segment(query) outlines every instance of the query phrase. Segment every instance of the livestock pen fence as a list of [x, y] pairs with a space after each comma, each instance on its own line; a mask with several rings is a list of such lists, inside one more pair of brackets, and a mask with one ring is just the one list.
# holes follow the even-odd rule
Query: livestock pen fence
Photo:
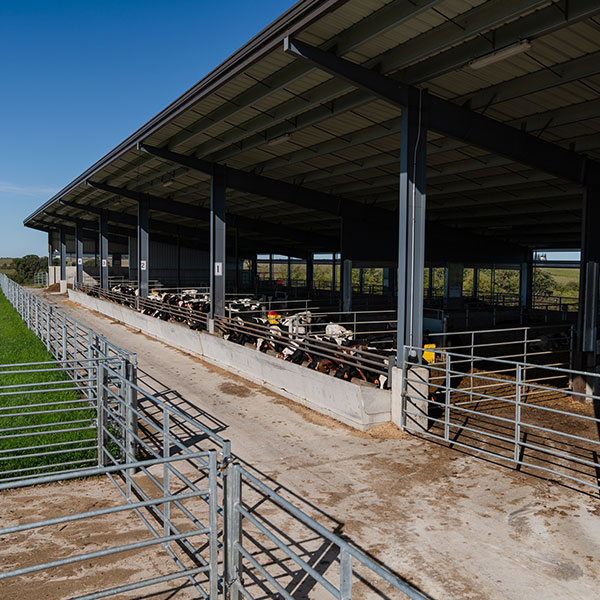
[[427, 341], [434, 344], [437, 349], [471, 355], [469, 363], [470, 370], [474, 369], [478, 358], [493, 358], [511, 360], [519, 360], [525, 363], [545, 364], [558, 367], [572, 367], [572, 357], [575, 339], [575, 326], [566, 324], [540, 325], [434, 333], [427, 334]]
[[[323, 360], [320, 366], [324, 372], [337, 372], [355, 368], [359, 379], [387, 386], [393, 364], [389, 359], [393, 356], [394, 311], [375, 312], [369, 311], [357, 311], [350, 313], [322, 311], [307, 300], [276, 300], [269, 298], [256, 302], [256, 308], [233, 308], [240, 300], [239, 295], [227, 295], [226, 314], [214, 316], [214, 331], [240, 344], [250, 343], [263, 350], [281, 355], [283, 350], [289, 351], [288, 356], [297, 350], [303, 353], [302, 363]], [[209, 330], [208, 306], [192, 308], [189, 301], [177, 300], [175, 293], [166, 292], [162, 299], [145, 298], [129, 293], [76, 283], [75, 289], [94, 297], [114, 302], [152, 317], [182, 324], [197, 330]], [[350, 331], [352, 338], [377, 335], [380, 339], [372, 347], [363, 342], [350, 347], [341, 345], [325, 335], [325, 318]], [[283, 326], [275, 326], [267, 321], [267, 316], [270, 311], [281, 312]], [[388, 348], [381, 348], [381, 341], [387, 342]]]
[[[39, 439], [40, 427], [0, 430], [0, 445], [14, 438], [21, 440], [15, 449], [0, 455], [42, 461], [29, 471], [15, 472], [0, 465], [0, 494], [18, 494], [18, 489], [90, 477], [110, 481], [104, 498], [110, 506], [77, 513], [72, 511], [33, 522], [9, 522], [0, 531], [7, 548], [27, 535], [28, 548], [37, 542], [36, 532], [53, 532], [69, 523], [75, 536], [79, 523], [94, 522], [99, 530], [121, 532], [98, 549], [77, 554], [66, 548], [45, 549], [42, 556], [52, 553], [45, 562], [39, 562], [40, 552], [9, 557], [0, 575], [3, 589], [19, 596], [29, 584], [27, 577], [41, 572], [46, 585], [52, 586], [54, 572], [59, 583], [70, 579], [69, 565], [85, 565], [73, 583], [78, 600], [92, 600], [144, 589], [151, 594], [169, 589], [175, 598], [182, 589], [202, 598], [258, 598], [278, 596], [289, 599], [313, 593], [346, 600], [356, 591], [361, 597], [399, 595], [420, 600], [423, 596], [391, 571], [315, 520], [326, 515], [304, 501], [305, 511], [296, 506], [302, 498], [286, 488], [273, 489], [251, 465], [242, 463], [231, 454], [229, 441], [161, 396], [138, 385], [136, 357], [1, 275], [0, 289], [56, 359], [46, 363], [1, 366], [0, 412], [2, 416], [54, 412], [51, 428], [57, 434], [64, 429], [82, 437], [69, 440], [69, 462], [46, 460], [64, 449]], [[162, 565], [154, 577], [140, 578], [138, 569], [119, 586], [114, 578], [86, 579], [86, 572], [101, 564], [98, 560], [148, 560], [149, 551], [171, 559], [152, 563]], [[148, 534], [143, 537], [138, 534], [122, 543], [130, 516], [135, 516]], [[68, 411], [62, 411], [60, 400], [44, 401], [48, 390], [70, 394]], [[48, 371], [59, 374], [50, 386], [45, 384]], [[27, 381], [6, 383], [8, 377], [24, 377]], [[73, 410], [82, 418], [72, 418]]]
[[[467, 449], [515, 466], [553, 475], [598, 491], [600, 487], [600, 463], [597, 456], [600, 451], [600, 374], [588, 373], [553, 365], [486, 357], [451, 351], [436, 351], [435, 362], [416, 365], [414, 359], [424, 348], [404, 347], [401, 420], [404, 430], [448, 443], [453, 447]], [[588, 392], [573, 391], [572, 381], [581, 377], [587, 381]]]
[[[253, 347], [305, 366], [349, 380], [366, 382], [390, 389], [396, 350], [397, 310], [370, 310], [338, 311], [303, 301], [242, 298], [238, 295], [226, 295], [225, 315], [216, 315], [212, 321], [208, 318], [209, 302], [205, 299], [192, 308], [187, 297], [168, 292], [154, 298], [142, 298], [116, 290], [108, 290], [82, 284], [75, 287], [78, 291], [123, 305], [159, 319], [180, 323], [197, 330], [208, 329], [232, 342]], [[552, 361], [557, 366], [570, 366], [574, 327], [566, 323], [555, 325], [539, 325], [445, 332], [446, 316], [443, 310], [424, 309], [427, 326], [442, 333], [429, 333], [427, 343], [434, 343], [437, 348], [471, 354], [473, 368], [478, 356], [505, 358], [535, 363]], [[273, 312], [279, 313], [268, 319]]]

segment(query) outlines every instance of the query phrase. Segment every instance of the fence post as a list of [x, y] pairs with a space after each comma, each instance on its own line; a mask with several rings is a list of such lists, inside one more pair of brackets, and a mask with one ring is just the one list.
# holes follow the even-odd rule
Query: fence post
[[522, 381], [526, 381], [528, 358], [528, 346], [529, 342], [528, 335], [529, 330], [530, 329], [526, 328], [524, 338], [525, 350], [523, 364], [524, 362], [523, 370], [521, 374], [521, 377]]
[[67, 356], [67, 342], [66, 319], [66, 315], [64, 312], [62, 315], [62, 345], [61, 352], [63, 363], [63, 367], [66, 360]]
[[388, 358], [387, 378], [388, 376], [387, 385], [388, 389], [392, 390], [392, 379], [393, 369], [396, 365], [395, 363], [396, 359], [396, 355], [390, 355], [389, 360]]
[[[444, 423], [444, 437], [445, 441], [449, 441], [450, 417], [450, 409], [451, 387], [451, 355], [446, 351], [446, 362], [445, 391]], [[471, 379], [471, 399], [472, 397], [472, 377]]]
[[105, 388], [106, 380], [105, 364], [101, 361], [97, 361], [96, 403], [97, 415], [97, 432], [98, 454], [98, 466], [101, 467], [105, 466], [105, 437], [106, 415], [105, 407], [106, 397], [106, 392]]
[[[136, 438], [138, 432], [137, 405], [137, 393], [134, 386], [137, 386], [137, 372], [136, 365], [129, 359], [126, 364], [125, 396], [124, 399], [126, 408], [125, 421], [125, 442], [126, 462], [135, 462], [137, 445]], [[129, 499], [131, 491], [130, 477], [133, 473], [133, 468], [128, 474], [127, 482], [128, 486], [127, 493]]]
[[[74, 320], [73, 323], [73, 346], [72, 357], [74, 361], [78, 361], [78, 353], [79, 355], [78, 348], [79, 341], [78, 336], [78, 328], [77, 324]], [[76, 363], [77, 366], [79, 366], [79, 363]]]
[[406, 429], [406, 422], [407, 400], [407, 395], [408, 361], [408, 348], [405, 346], [403, 346], [403, 360], [402, 369], [403, 373], [402, 380], [402, 388], [401, 392], [402, 396], [401, 411], [401, 429], [405, 431]]
[[515, 421], [514, 460], [518, 465], [520, 461], [520, 429], [521, 407], [521, 390], [522, 368], [522, 364], [517, 364], [516, 375], [516, 384], [515, 407]]
[[[163, 458], [170, 458], [170, 414], [166, 407], [163, 407]], [[170, 501], [166, 501], [163, 507], [163, 534], [166, 538], [171, 535], [170, 506]], [[170, 465], [166, 461], [163, 465], [163, 496], [166, 497], [170, 495]], [[167, 543], [167, 548], [170, 548], [170, 543]]]
[[575, 329], [574, 330], [574, 325], [571, 325], [570, 330], [570, 335], [569, 348], [570, 346], [569, 355], [569, 369], [573, 371], [574, 351], [574, 345], [575, 337], [574, 333]]
[[46, 303], [45, 307], [46, 335], [46, 348], [49, 353], [50, 349], [50, 305]]
[[218, 573], [218, 565], [219, 559], [218, 550], [218, 511], [217, 468], [217, 458], [215, 450], [209, 450], [209, 527], [210, 531], [209, 536], [209, 563], [210, 567], [209, 576], [209, 600], [218, 600], [218, 584], [219, 580]]
[[340, 559], [340, 600], [352, 600], [352, 555], [347, 552], [346, 550], [342, 549]]
[[92, 364], [93, 352], [92, 348], [93, 344], [93, 335], [91, 330], [89, 330], [88, 335], [87, 360], [88, 391], [88, 399], [91, 399], [92, 377], [93, 369]]
[[228, 473], [228, 482], [225, 506], [226, 515], [225, 546], [226, 551], [224, 580], [227, 600], [240, 600], [239, 586], [242, 582], [242, 563], [239, 548], [242, 543], [242, 518], [238, 509], [241, 502], [241, 471], [238, 465], [230, 464], [227, 469]]

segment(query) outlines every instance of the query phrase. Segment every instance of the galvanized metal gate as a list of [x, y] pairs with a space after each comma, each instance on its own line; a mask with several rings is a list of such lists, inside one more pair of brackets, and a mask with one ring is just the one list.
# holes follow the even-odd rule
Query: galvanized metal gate
[[[411, 354], [420, 355], [425, 349], [405, 347], [402, 374], [402, 426], [407, 431], [444, 441], [453, 446], [468, 449], [516, 466], [543, 472], [600, 491], [598, 454], [600, 450], [600, 394], [600, 375], [553, 366], [482, 357], [446, 351], [436, 351], [436, 361], [430, 364], [414, 364], [408, 359]], [[582, 393], [573, 391], [571, 383], [576, 377], [583, 377], [588, 383], [588, 392]]]
[[[116, 488], [122, 501], [108, 508], [0, 528], [0, 536], [9, 537], [27, 531], [125, 513], [137, 516], [150, 534], [147, 539], [15, 568], [0, 573], [1, 582], [35, 573], [152, 547], [170, 558], [171, 569], [149, 579], [133, 581], [78, 596], [77, 600], [103, 598], [184, 579], [200, 597], [212, 600], [219, 598], [306, 597], [308, 591], [346, 600], [357, 590], [362, 596], [426, 598], [381, 563], [377, 562], [331, 531], [259, 478], [250, 466], [231, 456], [230, 442], [168, 402], [138, 385], [136, 356], [120, 348], [0, 274], [0, 287], [34, 332], [57, 359], [36, 367], [41, 375], [47, 369], [59, 369], [65, 376], [58, 381], [64, 389], [77, 389], [81, 406], [94, 414], [87, 417], [87, 427], [97, 434], [88, 445], [96, 451], [84, 466], [52, 465], [40, 472], [12, 473], [0, 482], [0, 491], [85, 477], [107, 477]], [[35, 381], [26, 388], [0, 390], [0, 395], [20, 393], [41, 394]], [[30, 365], [4, 366], [5, 370], [31, 372]], [[56, 449], [40, 447], [38, 454], [51, 455]]]

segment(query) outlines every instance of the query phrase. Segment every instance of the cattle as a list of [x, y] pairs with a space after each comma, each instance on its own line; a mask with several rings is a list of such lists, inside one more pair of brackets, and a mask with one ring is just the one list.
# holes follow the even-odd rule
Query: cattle
[[[373, 344], [368, 336], [359, 337], [339, 323], [332, 322], [307, 310], [292, 314], [282, 314], [274, 310], [267, 310], [271, 305], [264, 298], [258, 299], [248, 297], [233, 299], [225, 305], [225, 313], [231, 320], [218, 320], [217, 325], [222, 331], [224, 339], [236, 344], [253, 346], [257, 351], [273, 354], [283, 360], [298, 365], [306, 364], [307, 368], [348, 381], [358, 379], [385, 389], [387, 385], [388, 356], [393, 352], [393, 340], [389, 334], [384, 335], [385, 339], [372, 339]], [[206, 316], [210, 310], [210, 296], [192, 288], [176, 293], [166, 290], [154, 289], [145, 297], [140, 296], [138, 289], [122, 284], [112, 286], [110, 300], [132, 307], [136, 307], [143, 314], [166, 321], [180, 322], [193, 330], [202, 330], [206, 328]], [[99, 288], [92, 288], [87, 294], [94, 296], [99, 296]]]

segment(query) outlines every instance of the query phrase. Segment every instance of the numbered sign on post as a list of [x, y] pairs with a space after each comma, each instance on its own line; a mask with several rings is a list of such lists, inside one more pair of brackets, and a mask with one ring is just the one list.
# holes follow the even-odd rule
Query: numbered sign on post
[[107, 259], [102, 259], [101, 264], [102, 268], [107, 267]]
[[77, 264], [80, 265], [84, 264], [83, 263], [83, 262], [82, 258], [78, 258], [77, 260]]
[[215, 262], [214, 265], [214, 272], [215, 276], [222, 276], [223, 274], [223, 263], [221, 262]]
[[141, 260], [140, 263], [140, 268], [143, 272], [144, 271], [147, 269], [147, 261], [143, 260]]

